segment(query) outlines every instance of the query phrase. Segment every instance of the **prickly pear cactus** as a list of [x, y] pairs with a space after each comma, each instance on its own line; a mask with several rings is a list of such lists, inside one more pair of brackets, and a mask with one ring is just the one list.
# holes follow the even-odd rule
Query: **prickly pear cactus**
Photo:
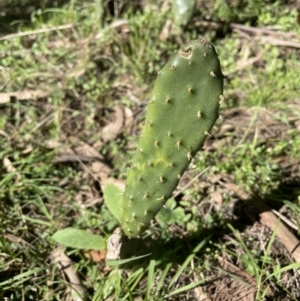
[[218, 117], [219, 104], [223, 98], [223, 78], [218, 57], [212, 45], [197, 39], [182, 47], [170, 60], [159, 73], [147, 109], [146, 120], [133, 161], [133, 165], [128, 174], [126, 188], [123, 197], [123, 213], [121, 223], [124, 233], [130, 237], [136, 237], [144, 231], [156, 214], [162, 207], [175, 189], [179, 180], [198, 150], [202, 147], [205, 140]]
[[176, 23], [180, 26], [186, 26], [190, 20], [193, 14], [195, 5], [195, 0], [173, 0], [173, 4], [172, 7], [174, 19]]

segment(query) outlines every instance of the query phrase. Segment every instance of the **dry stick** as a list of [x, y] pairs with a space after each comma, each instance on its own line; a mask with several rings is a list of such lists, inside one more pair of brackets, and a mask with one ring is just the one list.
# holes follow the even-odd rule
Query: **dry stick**
[[280, 39], [269, 37], [265, 37], [261, 39], [261, 42], [268, 44], [271, 44], [277, 46], [283, 46], [287, 47], [300, 48], [300, 43], [289, 41], [287, 41]]
[[235, 30], [236, 29], [257, 34], [262, 34], [277, 35], [279, 34], [291, 37], [293, 36], [297, 36], [297, 34], [296, 33], [286, 32], [281, 32], [264, 28], [262, 28], [252, 27], [240, 24], [234, 23], [232, 23], [231, 22], [230, 27]]
[[6, 40], [18, 37], [31, 35], [40, 34], [53, 31], [66, 29], [73, 28], [73, 24], [66, 24], [64, 25], [56, 26], [54, 27], [41, 29], [37, 30], [33, 30], [29, 31], [21, 32], [15, 34], [11, 34], [0, 37], [0, 41], [5, 40]]
[[185, 185], [184, 187], [180, 188], [180, 190], [173, 195], [172, 198], [176, 198], [179, 195], [193, 183], [201, 176], [207, 171], [209, 170], [210, 166], [209, 166], [202, 171], [196, 176]]
[[299, 229], [292, 221], [288, 220], [288, 218], [284, 216], [284, 215], [277, 211], [273, 209], [272, 212], [279, 218], [283, 221], [290, 227], [297, 231], [299, 231]]
[[248, 67], [248, 66], [252, 66], [253, 64], [261, 59], [261, 54], [258, 55], [252, 58], [248, 59], [249, 60], [241, 64], [232, 70], [231, 70], [225, 74], [227, 75], [225, 76], [234, 75], [232, 74], [236, 75], [236, 72], [240, 71]]
[[[230, 26], [233, 30], [239, 33], [243, 31], [255, 34], [255, 35], [260, 37], [260, 42], [264, 43], [265, 44], [271, 44], [276, 46], [280, 46], [296, 48], [300, 48], [300, 44], [299, 42], [291, 41], [287, 40], [293, 37], [297, 37], [297, 33], [289, 33], [276, 31], [263, 28], [259, 28], [246, 26], [241, 24], [231, 23]], [[282, 37], [281, 39], [277, 37]]]
[[263, 200], [258, 196], [252, 196], [248, 194], [243, 190], [233, 183], [220, 183], [220, 184], [233, 191], [234, 191], [239, 198], [244, 201], [250, 202], [255, 205], [259, 213], [260, 218], [260, 222], [268, 227], [275, 232], [276, 236], [283, 244], [288, 251], [294, 259], [295, 261], [300, 263], [300, 242], [289, 230], [276, 216], [272, 211], [272, 209], [265, 205]]
[[40, 90], [36, 90], [28, 91], [25, 90], [23, 91], [10, 92], [0, 93], [0, 104], [9, 103], [14, 96], [17, 100], [26, 100], [34, 98], [42, 98], [47, 96], [51, 93], [50, 91]]
[[64, 253], [63, 248], [59, 246], [51, 252], [51, 254], [52, 262], [58, 266], [60, 270], [61, 270], [65, 273], [69, 280], [70, 286], [70, 292], [72, 300], [77, 301], [83, 301], [85, 297], [86, 293], [86, 292], [85, 288], [81, 285], [81, 282], [78, 275], [75, 270], [72, 262], [70, 258]]
[[264, 212], [260, 213], [260, 219], [261, 223], [266, 225], [273, 231], [275, 231], [276, 235], [278, 238], [284, 245], [291, 255], [295, 260], [295, 261], [300, 263], [300, 243], [299, 241], [279, 219], [274, 215], [272, 211], [266, 211], [268, 212]]
[[99, 157], [93, 156], [82, 155], [76, 154], [65, 154], [67, 155], [62, 155], [54, 158], [52, 161], [52, 163], [56, 163], [73, 162], [80, 162], [78, 163], [87, 162], [96, 161], [101, 162], [105, 164], [109, 167], [108, 164], [106, 164], [104, 159]]
[[106, 27], [105, 30], [104, 30], [96, 35], [95, 38], [96, 40], [102, 38], [107, 30], [116, 28], [121, 27], [129, 24], [128, 20], [118, 20], [116, 21], [115, 21]]

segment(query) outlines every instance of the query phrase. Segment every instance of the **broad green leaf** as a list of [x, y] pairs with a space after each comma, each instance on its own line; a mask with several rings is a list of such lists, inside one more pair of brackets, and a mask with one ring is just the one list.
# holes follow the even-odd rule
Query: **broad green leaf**
[[106, 247], [104, 238], [98, 235], [96, 235], [86, 231], [74, 228], [66, 228], [56, 232], [53, 236], [53, 239], [57, 242], [65, 246], [74, 248], [79, 249], [87, 249], [102, 250]]
[[121, 190], [117, 187], [114, 185], [109, 183], [105, 185], [103, 193], [104, 195], [104, 201], [107, 207], [114, 217], [118, 220], [119, 224], [121, 224], [122, 211], [121, 209], [123, 201], [123, 194]]

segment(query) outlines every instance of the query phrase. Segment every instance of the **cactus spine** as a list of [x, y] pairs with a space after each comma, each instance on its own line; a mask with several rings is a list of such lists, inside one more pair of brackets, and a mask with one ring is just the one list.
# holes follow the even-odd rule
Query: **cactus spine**
[[219, 104], [223, 97], [223, 78], [218, 57], [212, 45], [197, 39], [182, 47], [169, 61], [159, 73], [148, 105], [145, 123], [133, 161], [132, 167], [128, 174], [126, 188], [123, 197], [123, 211], [121, 225], [125, 234], [131, 237], [136, 237], [144, 231], [157, 213], [169, 198], [176, 187], [180, 178], [197, 152], [203, 145], [205, 139], [218, 117]]

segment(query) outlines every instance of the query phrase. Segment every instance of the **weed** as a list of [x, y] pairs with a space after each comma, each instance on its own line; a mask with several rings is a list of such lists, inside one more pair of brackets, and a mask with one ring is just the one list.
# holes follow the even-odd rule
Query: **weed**
[[[73, 227], [107, 238], [118, 224], [103, 202], [104, 180], [92, 172], [92, 162], [107, 163], [111, 172], [106, 177], [125, 181], [130, 160], [144, 119], [144, 110], [157, 73], [179, 45], [204, 36], [212, 41], [218, 52], [225, 77], [225, 91], [221, 114], [223, 118], [213, 130], [204, 150], [192, 160], [189, 171], [182, 177], [179, 189], [153, 223], [142, 241], [154, 246], [151, 256], [141, 259], [141, 266], [132, 261], [134, 269], [122, 270], [114, 267], [111, 271], [104, 270], [104, 262], [96, 264], [86, 259], [80, 249], [65, 248], [88, 293], [88, 300], [135, 300], [192, 300], [200, 293], [211, 299], [225, 299], [224, 294], [231, 299], [243, 289], [248, 289], [253, 300], [298, 300], [299, 263], [295, 263], [276, 237], [256, 222], [251, 206], [241, 205], [239, 198], [227, 186], [234, 183], [249, 193], [257, 193], [289, 221], [291, 231], [299, 236], [299, 88], [299, 52], [294, 46], [298, 44], [299, 27], [296, 22], [297, 11], [282, 1], [197, 1], [192, 19], [181, 32], [167, 22], [172, 18], [171, 7], [156, 1], [143, 2], [89, 1], [70, 1], [44, 2], [39, 6], [31, 0], [21, 1], [2, 1], [0, 5], [0, 156], [0, 299], [17, 300], [66, 299], [65, 293], [70, 284], [48, 258], [56, 244], [51, 236], [58, 230]], [[111, 119], [115, 104], [127, 110], [134, 121], [124, 119], [123, 130], [114, 141], [102, 141], [102, 130]], [[77, 147], [83, 142], [92, 148], [98, 159], [77, 151]], [[238, 268], [243, 277], [237, 276], [228, 267]], [[207, 166], [211, 166], [202, 176], [193, 181]], [[220, 262], [221, 258], [227, 264], [227, 271]], [[243, 28], [233, 27], [238, 22]], [[235, 290], [230, 291], [229, 282]]]

